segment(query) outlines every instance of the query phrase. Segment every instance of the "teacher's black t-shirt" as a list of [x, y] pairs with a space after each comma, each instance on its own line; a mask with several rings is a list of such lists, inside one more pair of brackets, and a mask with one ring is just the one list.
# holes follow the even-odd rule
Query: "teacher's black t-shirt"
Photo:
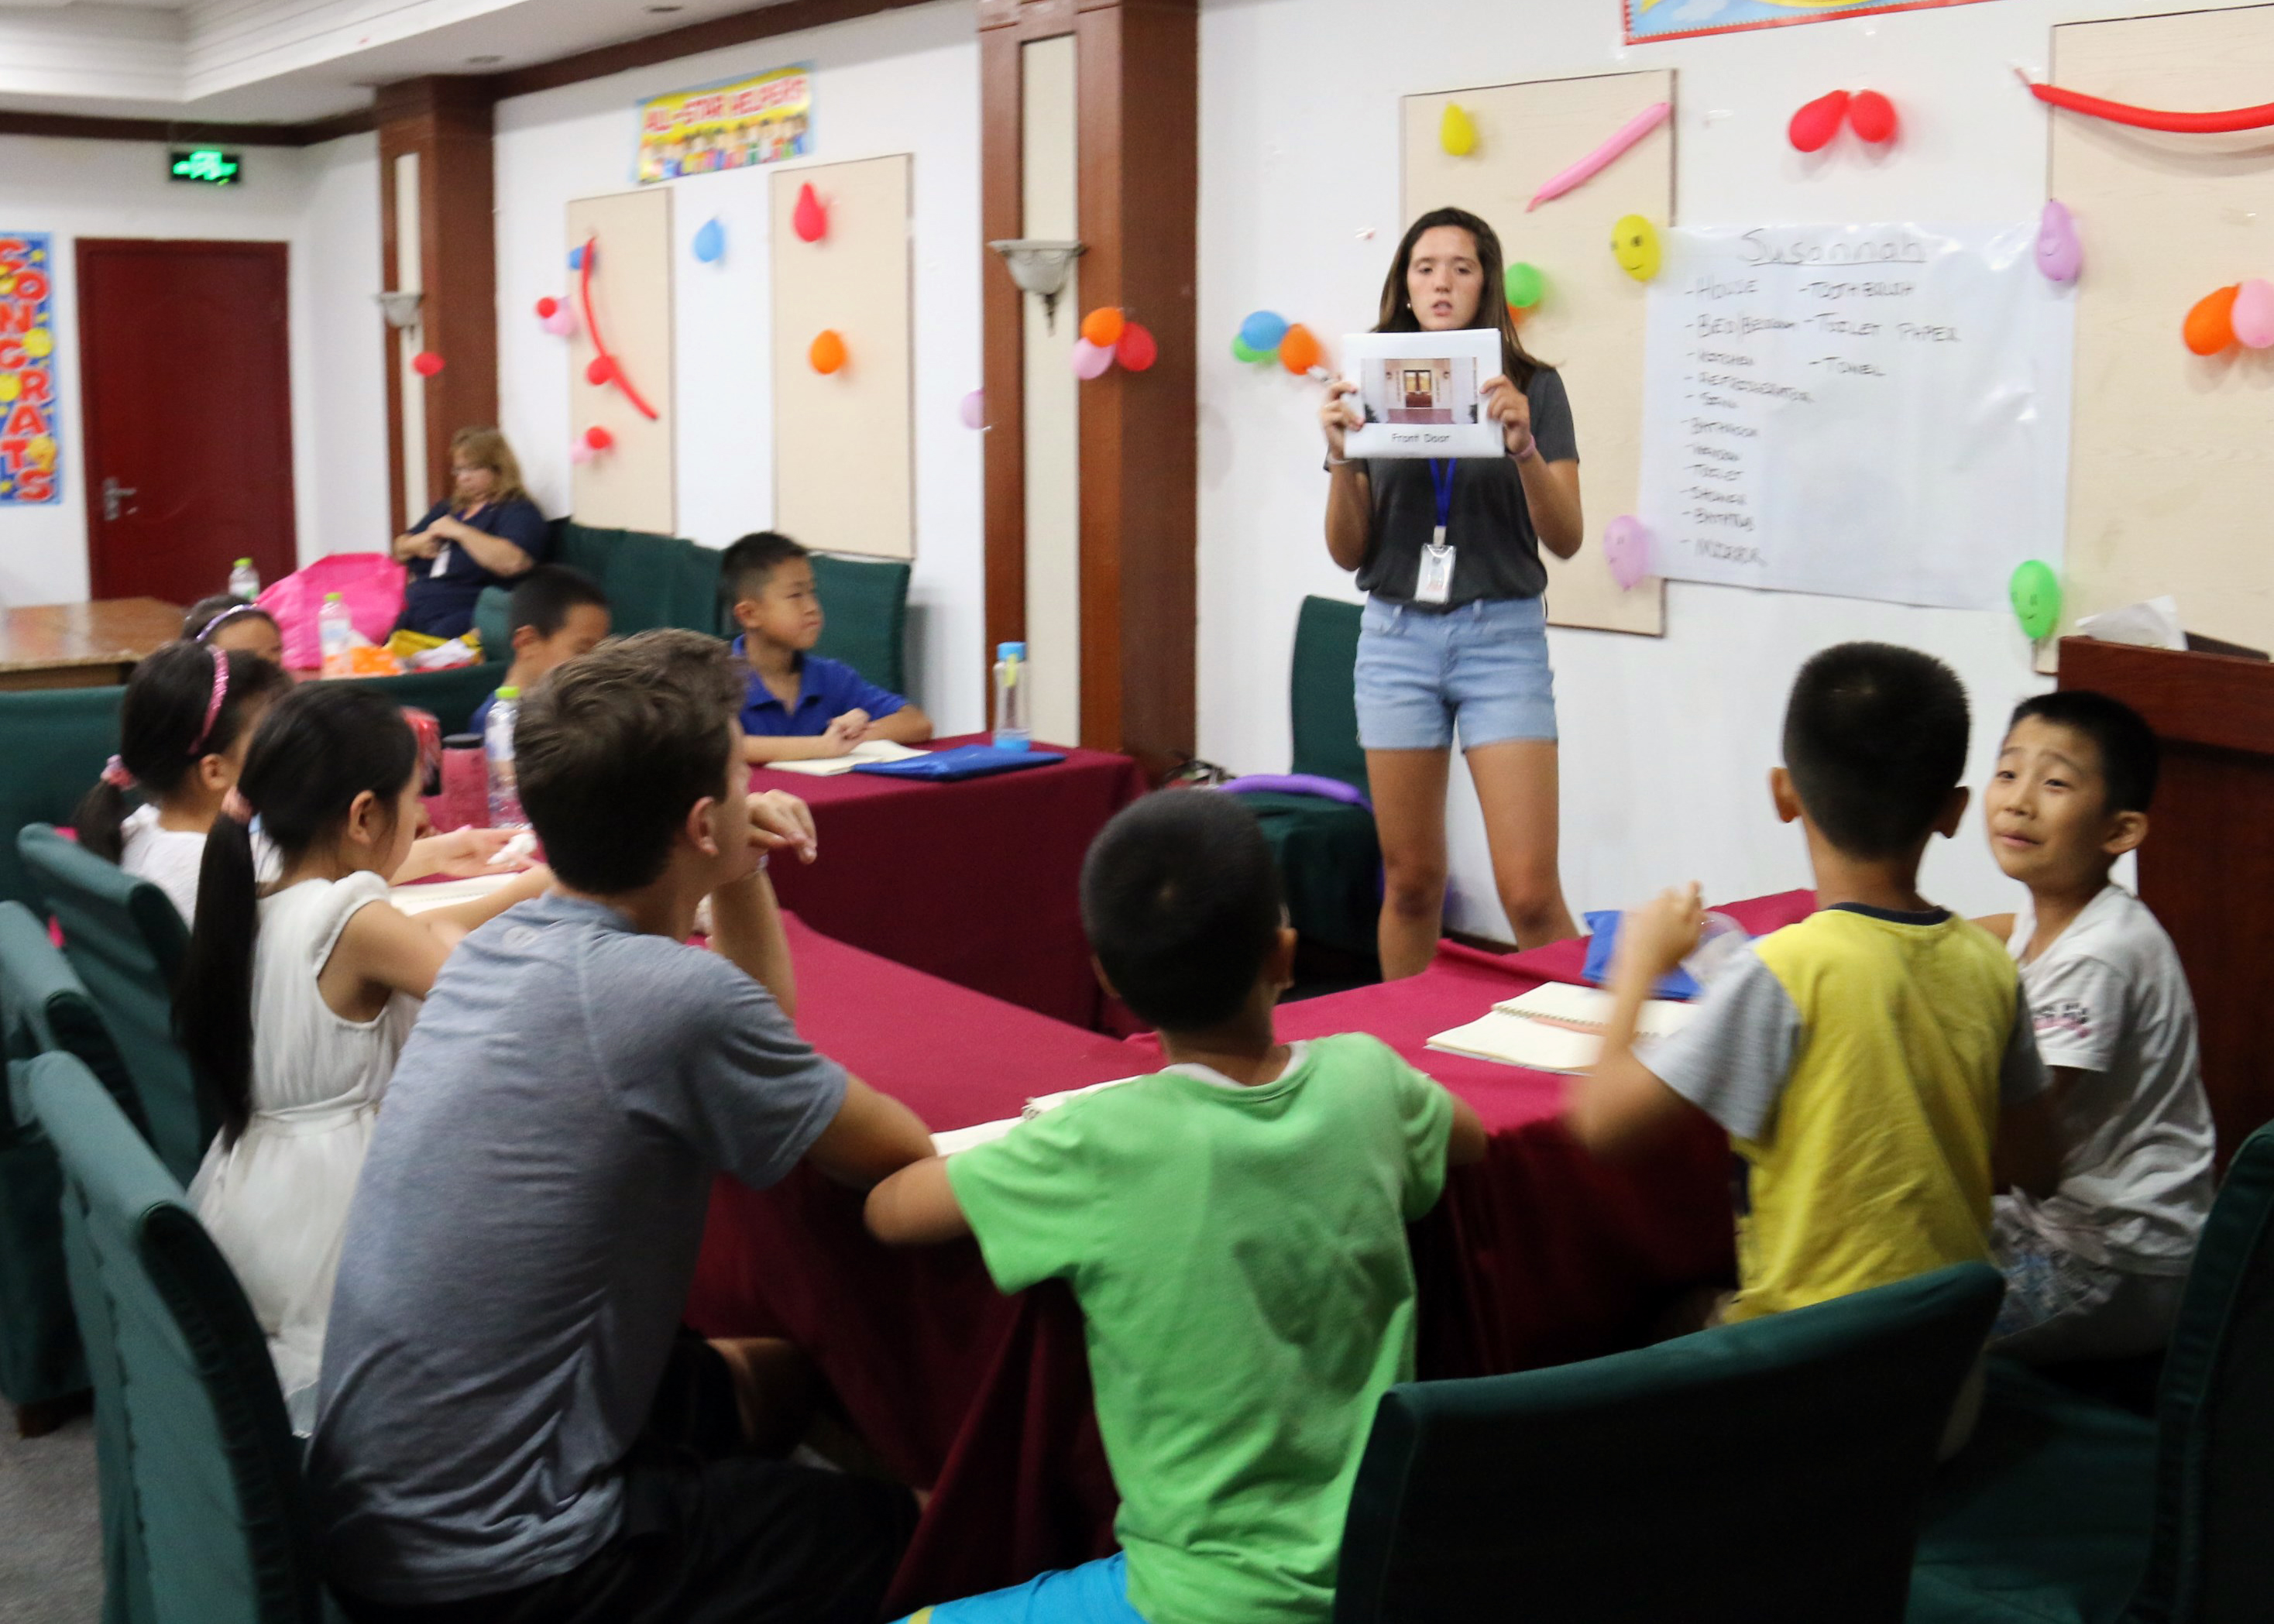
[[[446, 638], [458, 636], [471, 628], [476, 601], [484, 587], [504, 584], [510, 579], [486, 569], [462, 547], [446, 541], [435, 559], [415, 558], [407, 560], [408, 576], [404, 603], [396, 628]], [[486, 505], [470, 517], [460, 515], [462, 523], [517, 546], [534, 562], [543, 561], [547, 523], [534, 504], [523, 497]], [[421, 534], [452, 508], [448, 500], [436, 503], [411, 530]]]
[[[1449, 609], [1480, 599], [1535, 598], [1544, 593], [1547, 575], [1516, 463], [1505, 457], [1450, 459], [1453, 473], [1447, 542], [1455, 548], [1454, 574], [1447, 604], [1418, 605], [1426, 610]], [[1373, 513], [1370, 545], [1357, 575], [1357, 585], [1372, 596], [1391, 603], [1412, 603], [1424, 548], [1430, 543], [1437, 523], [1436, 490], [1429, 459], [1366, 459]], [[1559, 373], [1544, 366], [1536, 371], [1527, 389], [1532, 432], [1544, 461], [1576, 461], [1577, 450], [1570, 405]]]

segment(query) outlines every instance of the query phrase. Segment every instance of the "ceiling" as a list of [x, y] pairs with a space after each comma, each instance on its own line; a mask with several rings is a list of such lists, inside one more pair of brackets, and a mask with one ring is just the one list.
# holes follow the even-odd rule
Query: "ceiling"
[[373, 86], [428, 74], [501, 72], [771, 4], [781, 0], [0, 0], [0, 110], [202, 121], [297, 123], [367, 107]]

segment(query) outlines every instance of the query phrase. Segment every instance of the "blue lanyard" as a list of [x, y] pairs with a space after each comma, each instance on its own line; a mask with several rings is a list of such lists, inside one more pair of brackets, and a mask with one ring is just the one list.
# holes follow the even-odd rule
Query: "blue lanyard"
[[1449, 530], [1455, 469], [1455, 462], [1449, 459], [1430, 459], [1430, 469], [1435, 491], [1437, 527], [1441, 533]]

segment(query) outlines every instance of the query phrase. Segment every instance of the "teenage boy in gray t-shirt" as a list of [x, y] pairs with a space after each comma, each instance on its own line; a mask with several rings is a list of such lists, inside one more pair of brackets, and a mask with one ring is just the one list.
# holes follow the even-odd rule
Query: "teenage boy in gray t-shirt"
[[[516, 735], [521, 795], [557, 876], [555, 888], [468, 936], [444, 969], [405, 1048], [351, 1208], [333, 1306], [309, 1468], [329, 1579], [358, 1620], [660, 1620], [699, 1618], [870, 1621], [915, 1518], [907, 1491], [749, 1453], [752, 1441], [796, 1432], [783, 1400], [802, 1369], [781, 1343], [705, 1343], [679, 1328], [716, 1172], [769, 1185], [802, 1161], [862, 1186], [931, 1153], [915, 1115], [811, 1051], [792, 1026], [793, 970], [764, 861], [776, 852], [813, 860], [812, 821], [794, 797], [743, 793], [737, 674], [719, 642], [666, 630], [616, 642], [560, 667], [524, 701]], [[697, 903], [712, 899], [713, 952], [685, 946]]]

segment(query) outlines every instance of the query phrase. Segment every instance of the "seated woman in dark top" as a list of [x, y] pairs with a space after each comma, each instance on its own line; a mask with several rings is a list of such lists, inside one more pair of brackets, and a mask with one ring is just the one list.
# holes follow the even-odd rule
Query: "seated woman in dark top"
[[410, 569], [404, 605], [395, 628], [446, 638], [462, 635], [472, 626], [475, 603], [484, 587], [505, 584], [542, 560], [547, 522], [523, 489], [517, 462], [503, 435], [494, 428], [471, 427], [460, 430], [452, 440], [454, 494], [433, 507], [409, 532], [395, 538], [392, 554]]

